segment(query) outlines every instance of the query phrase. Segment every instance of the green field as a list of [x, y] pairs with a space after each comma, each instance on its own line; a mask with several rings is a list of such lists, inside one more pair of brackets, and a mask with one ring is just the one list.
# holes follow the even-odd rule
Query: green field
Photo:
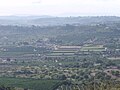
[[28, 54], [28, 52], [0, 52], [0, 56], [16, 56], [21, 55]]
[[82, 51], [99, 51], [97, 52], [105, 51], [105, 48], [101, 46], [84, 46], [79, 50]]
[[29, 79], [15, 78], [0, 78], [0, 85], [8, 86], [13, 87], [23, 88], [27, 88], [33, 90], [53, 90], [53, 88], [59, 84], [59, 83], [63, 81], [55, 80], [43, 80]]
[[53, 51], [53, 53], [74, 53], [78, 51], [72, 50], [73, 51], [67, 50], [55, 50], [57, 51]]

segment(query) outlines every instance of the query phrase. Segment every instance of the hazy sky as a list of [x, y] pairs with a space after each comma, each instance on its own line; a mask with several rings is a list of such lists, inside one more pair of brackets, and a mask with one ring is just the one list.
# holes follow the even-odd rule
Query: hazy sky
[[97, 15], [101, 16], [99, 15], [111, 15], [120, 16], [120, 0], [0, 0], [0, 14], [1, 16], [6, 15], [45, 15], [60, 16], [83, 16], [83, 15], [87, 16], [91, 15], [92, 16]]

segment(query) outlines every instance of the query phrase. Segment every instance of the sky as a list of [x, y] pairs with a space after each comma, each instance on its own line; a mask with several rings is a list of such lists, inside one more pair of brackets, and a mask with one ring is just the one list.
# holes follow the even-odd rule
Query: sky
[[41, 15], [60, 16], [120, 16], [120, 0], [0, 0], [0, 16], [18, 15], [32, 15], [36, 16]]

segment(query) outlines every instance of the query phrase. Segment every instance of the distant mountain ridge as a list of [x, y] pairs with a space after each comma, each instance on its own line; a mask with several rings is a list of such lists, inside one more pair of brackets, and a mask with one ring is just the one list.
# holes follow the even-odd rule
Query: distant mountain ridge
[[20, 15], [16, 16], [10, 15], [12, 16], [0, 16], [0, 20], [1, 19], [5, 20], [3, 19], [7, 20], [11, 20], [22, 19], [31, 19], [44, 18], [52, 18], [52, 16], [45, 15], [39, 16], [18, 16]]
[[83, 17], [78, 16], [80, 17], [56, 17], [45, 15], [41, 16], [0, 16], [0, 24], [3, 25], [22, 25], [27, 26], [32, 25], [47, 26], [62, 25], [69, 24], [73, 25], [71, 24], [82, 25], [93, 24], [100, 23], [115, 22], [120, 22], [120, 17], [112, 16], [95, 16], [91, 17], [93, 16]]

